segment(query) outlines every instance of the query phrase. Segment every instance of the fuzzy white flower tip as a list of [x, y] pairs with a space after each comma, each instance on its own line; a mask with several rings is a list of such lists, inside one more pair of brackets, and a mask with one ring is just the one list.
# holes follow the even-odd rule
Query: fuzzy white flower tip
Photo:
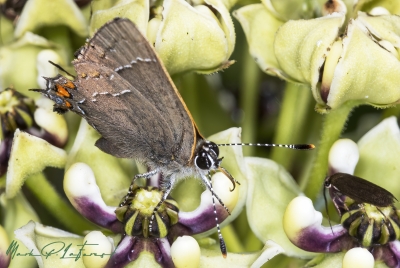
[[295, 238], [299, 232], [305, 228], [309, 227], [313, 225], [320, 225], [322, 221], [322, 214], [314, 209], [311, 199], [304, 196], [298, 196], [291, 201], [287, 207], [283, 219], [283, 226], [285, 232], [289, 238]]
[[390, 13], [386, 8], [382, 7], [374, 7], [369, 13], [370, 15], [375, 16], [386, 15], [390, 15]]
[[373, 268], [374, 266], [374, 258], [373, 256], [367, 249], [358, 247], [359, 248], [353, 248], [348, 251], [345, 255], [343, 259], [343, 268]]
[[102, 232], [98, 231], [93, 231], [88, 234], [84, 237], [85, 245], [85, 251], [83, 257], [83, 262], [86, 268], [100, 268], [105, 267], [111, 255], [113, 248], [113, 244]]
[[332, 146], [329, 153], [329, 161], [330, 169], [335, 173], [339, 172], [351, 174], [354, 174], [354, 171], [359, 159], [359, 152], [358, 145], [353, 141], [349, 139], [338, 139]]
[[184, 268], [199, 267], [200, 261], [200, 248], [198, 243], [193, 237], [189, 236], [181, 236], [183, 237], [178, 237], [171, 247], [171, 256], [174, 263], [177, 268]]
[[53, 77], [57, 75], [58, 73], [57, 67], [56, 67], [48, 62], [51, 61], [55, 63], [60, 63], [61, 59], [59, 55], [53, 50], [49, 49], [44, 49], [38, 53], [36, 63], [37, 72], [38, 72], [37, 82], [40, 88], [46, 88], [46, 80], [42, 78], [44, 77], [42, 76], [49, 77]]
[[65, 175], [63, 184], [65, 193], [71, 202], [71, 198], [76, 198], [88, 196], [95, 196], [100, 195], [100, 191], [98, 186], [97, 186], [94, 174], [91, 168], [87, 164], [83, 163], [75, 163], [69, 168]]
[[239, 189], [240, 185], [236, 184], [234, 191], [230, 191], [233, 187], [233, 185], [229, 178], [221, 172], [218, 172], [212, 176], [212, 181], [214, 190], [216, 193], [221, 199], [230, 211], [232, 211], [235, 207], [239, 198]]
[[[37, 107], [34, 113], [34, 118], [36, 123], [55, 137], [60, 145], [63, 146], [67, 141], [68, 137], [68, 133], [67, 124], [63, 116], [53, 112], [52, 109], [50, 111], [47, 106], [49, 100], [48, 98], [46, 102], [42, 97], [40, 101], [36, 101]], [[44, 104], [44, 107], [39, 106]]]

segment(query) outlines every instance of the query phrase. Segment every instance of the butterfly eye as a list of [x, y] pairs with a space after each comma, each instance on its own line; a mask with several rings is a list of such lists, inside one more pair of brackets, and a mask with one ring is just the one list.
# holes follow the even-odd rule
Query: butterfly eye
[[219, 153], [219, 149], [217, 145], [213, 142], [208, 141], [203, 145], [203, 148], [207, 149], [206, 150], [206, 151], [210, 151], [214, 152], [210, 154], [215, 154], [215, 157], [218, 157]]
[[331, 187], [331, 183], [329, 181], [325, 181], [324, 185], [326, 188], [330, 188]]
[[201, 150], [197, 156], [196, 155], [195, 162], [196, 166], [201, 169], [206, 170], [211, 169], [209, 168], [213, 165], [212, 164], [207, 152], [202, 150], [202, 152]]
[[219, 149], [218, 147], [215, 143], [211, 143], [210, 146], [210, 150], [214, 152], [216, 155], [217, 157], [219, 154]]

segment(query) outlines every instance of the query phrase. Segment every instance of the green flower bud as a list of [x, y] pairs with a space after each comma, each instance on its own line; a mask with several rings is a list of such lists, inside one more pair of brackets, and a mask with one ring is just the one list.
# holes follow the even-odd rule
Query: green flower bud
[[[323, 72], [321, 86], [312, 84], [313, 93], [316, 95], [320, 92], [322, 102], [319, 102], [317, 107], [322, 111], [326, 109], [334, 109], [346, 102], [366, 103], [378, 107], [386, 107], [397, 103], [400, 99], [400, 87], [397, 79], [400, 74], [400, 62], [398, 57], [398, 53], [395, 48], [400, 46], [398, 42], [399, 35], [397, 34], [400, 28], [400, 18], [392, 15], [388, 16], [382, 16], [369, 18], [366, 14], [359, 13], [359, 18], [350, 21], [345, 34], [342, 39], [332, 45], [332, 49], [327, 56], [325, 64], [328, 64], [330, 57], [338, 58], [329, 64], [329, 68]], [[323, 77], [327, 74], [327, 78]]]
[[[60, 56], [64, 54], [58, 46], [40, 36], [27, 32], [23, 37], [12, 43], [5, 46], [0, 47], [0, 90], [11, 86], [21, 91], [25, 96], [33, 98], [39, 98], [38, 94], [27, 90], [38, 84], [38, 75], [45, 75], [49, 74], [48, 67], [43, 67], [43, 63], [46, 62], [46, 64], [52, 66], [46, 61], [50, 59], [61, 65], [65, 64], [66, 59]], [[52, 53], [40, 53], [44, 50]]]
[[[288, 77], [281, 71], [273, 49], [274, 45], [274, 38], [259, 38], [262, 37], [273, 37], [275, 33], [285, 22], [278, 19], [267, 9], [261, 4], [252, 4], [235, 11], [233, 14], [241, 24], [243, 28], [250, 47], [250, 53], [263, 71], [271, 75], [275, 75], [284, 79], [288, 79]], [[264, 26], [268, 24], [268, 28]]]
[[262, 0], [262, 3], [273, 13], [275, 17], [279, 18], [285, 21], [292, 19], [312, 18], [312, 17], [320, 7], [319, 8], [319, 4], [324, 1], [315, 1], [293, 0], [288, 0], [284, 1], [278, 0]]
[[106, 22], [115, 17], [126, 17], [130, 19], [138, 26], [139, 30], [146, 34], [150, 42], [154, 45], [157, 52], [170, 74], [180, 73], [190, 71], [194, 71], [207, 74], [215, 72], [228, 67], [233, 63], [229, 58], [233, 51], [235, 43], [235, 35], [233, 23], [227, 7], [232, 5], [234, 1], [230, 1], [222, 2], [218, 0], [208, 0], [203, 2], [199, 2], [194, 6], [183, 0], [165, 0], [161, 6], [155, 6], [151, 8], [154, 17], [149, 22], [150, 14], [149, 0], [126, 0], [120, 2], [111, 8], [94, 12], [91, 24], [91, 32], [93, 32]]
[[68, 27], [76, 34], [82, 37], [84, 37], [88, 35], [86, 20], [76, 4], [72, 1], [68, 0], [60, 0], [56, 2], [50, 2], [46, 0], [29, 0], [26, 4], [17, 23], [14, 34], [16, 38], [21, 38], [26, 32], [36, 32], [41, 28], [48, 26], [49, 27], [53, 27], [56, 25], [63, 25]]
[[[262, 5], [250, 5], [237, 10], [235, 14], [244, 29], [250, 48], [250, 52], [264, 72], [277, 76], [289, 81], [310, 85], [314, 98], [317, 103], [316, 110], [323, 113], [336, 109], [345, 103], [350, 103], [354, 105], [367, 104], [382, 108], [395, 105], [400, 101], [400, 87], [398, 81], [400, 74], [400, 44], [399, 40], [400, 24], [400, 18], [395, 15], [381, 15], [373, 16], [362, 12], [354, 13], [357, 18], [351, 20], [343, 27], [349, 7], [339, 0], [327, 1], [321, 10], [327, 16], [305, 20], [290, 20], [284, 24], [284, 20], [294, 19], [285, 11], [292, 1], [281, 1], [265, 0]], [[381, 11], [374, 10], [374, 14], [385, 14]], [[312, 8], [308, 9], [304, 6], [306, 10], [317, 10]]]

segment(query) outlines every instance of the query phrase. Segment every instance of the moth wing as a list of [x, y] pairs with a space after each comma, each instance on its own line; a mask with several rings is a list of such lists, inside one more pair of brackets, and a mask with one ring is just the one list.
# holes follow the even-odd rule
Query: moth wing
[[[142, 124], [152, 124], [154, 120], [158, 120], [162, 119], [165, 123], [164, 126], [170, 128], [172, 137], [160, 137], [159, 145], [153, 147], [160, 148], [165, 147], [164, 142], [168, 142], [172, 143], [175, 158], [182, 163], [187, 163], [190, 159], [194, 150], [197, 132], [191, 116], [169, 76], [155, 52], [153, 48], [131, 21], [126, 19], [115, 19], [104, 26], [97, 32], [85, 47], [78, 51], [77, 59], [74, 64], [79, 76], [81, 71], [77, 66], [83, 63], [91, 62], [97, 65], [106, 67], [115, 72], [114, 77], [119, 76], [118, 80], [124, 80], [130, 84], [131, 88], [146, 99], [149, 106], [149, 111], [142, 110], [134, 115], [140, 118]], [[100, 142], [104, 148], [113, 147], [114, 143], [109, 137], [104, 141]], [[128, 98], [136, 105], [139, 100]], [[153, 134], [159, 137], [162, 132]], [[151, 114], [154, 110], [157, 110], [157, 114]], [[137, 137], [131, 134], [131, 138]]]
[[341, 193], [353, 199], [359, 203], [367, 203], [378, 206], [383, 207], [391, 205], [394, 201], [395, 197], [391, 193], [385, 189], [366, 180], [355, 176], [343, 173], [338, 175], [331, 183], [337, 188], [338, 188]]

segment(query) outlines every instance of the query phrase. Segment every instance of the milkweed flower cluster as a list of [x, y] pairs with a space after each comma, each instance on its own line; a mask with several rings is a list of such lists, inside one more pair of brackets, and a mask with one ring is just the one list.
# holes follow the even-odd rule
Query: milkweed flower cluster
[[[310, 199], [304, 196], [293, 199], [286, 209], [283, 222], [285, 231], [291, 241], [298, 247], [308, 251], [333, 254], [326, 259], [315, 258], [314, 262], [326, 265], [336, 259], [336, 262], [343, 258], [343, 266], [350, 259], [354, 259], [347, 267], [351, 267], [351, 263], [355, 263], [361, 260], [365, 261], [365, 267], [373, 267], [375, 262], [382, 262], [391, 267], [398, 267], [400, 262], [399, 247], [400, 243], [399, 220], [400, 210], [396, 209], [393, 204], [386, 207], [379, 207], [366, 203], [360, 204], [345, 195], [333, 195], [330, 187], [333, 202], [340, 217], [340, 224], [328, 227], [322, 225], [322, 214], [315, 210]], [[399, 153], [399, 143], [400, 131], [395, 118], [391, 117], [385, 120], [371, 130], [361, 138], [357, 144], [348, 139], [340, 139], [332, 146], [329, 159], [330, 169], [329, 174], [339, 174], [338, 172], [361, 175], [377, 185], [384, 186], [393, 183], [393, 168], [396, 164], [390, 160]], [[355, 258], [355, 254], [351, 257], [345, 257], [354, 249], [358, 249], [361, 255]], [[399, 191], [398, 187], [388, 187], [396, 197]], [[370, 172], [371, 169], [377, 169], [376, 172]], [[350, 174], [347, 179], [353, 179]]]
[[[400, 22], [399, 15], [383, 8], [374, 9], [366, 7], [370, 12], [359, 11], [363, 6], [362, 1], [349, 8], [340, 0], [328, 1], [323, 5], [318, 6], [321, 17], [312, 18], [313, 9], [318, 13], [317, 7], [307, 7], [308, 12], [291, 14], [294, 3], [286, 6], [271, 0], [267, 0], [260, 4], [248, 5], [235, 11], [235, 15], [240, 22], [245, 32], [250, 48], [250, 52], [262, 70], [269, 74], [274, 75], [286, 80], [308, 85], [316, 102], [316, 110], [323, 113], [336, 109], [347, 102], [351, 102], [355, 105], [368, 104], [378, 107], [388, 107], [398, 103], [400, 96], [400, 90], [397, 78], [400, 74], [400, 70], [398, 34]], [[299, 14], [306, 19], [297, 19]], [[392, 7], [392, 11], [396, 12], [396, 7]]]
[[[147, 171], [140, 163], [107, 155], [94, 146], [101, 135], [74, 115], [61, 116], [51, 112], [52, 104], [27, 89], [46, 87], [44, 77], [55, 77], [59, 71], [49, 60], [73, 74], [70, 63], [76, 50], [106, 22], [116, 17], [126, 17], [133, 21], [154, 47], [170, 74], [179, 79], [186, 73], [210, 74], [230, 67], [235, 46], [240, 50], [230, 9], [242, 3], [232, 0], [168, 0], [152, 2], [147, 0], [99, 1], [80, 1], [60, 0], [51, 4], [45, 0], [29, 0], [24, 7], [12, 6], [11, 1], [5, 1], [0, 10], [7, 17], [1, 17], [0, 76], [0, 115], [2, 122], [0, 142], [0, 202], [2, 213], [0, 229], [0, 267], [159, 267], [209, 266], [218, 267], [235, 266], [258, 267], [280, 254], [281, 265], [337, 266], [354, 267], [355, 263], [370, 267], [377, 266], [399, 267], [399, 211], [392, 206], [380, 208], [367, 203], [360, 204], [343, 195], [331, 197], [340, 217], [332, 218], [332, 229], [323, 222], [320, 194], [325, 176], [341, 172], [364, 178], [388, 190], [400, 198], [400, 188], [392, 181], [398, 178], [399, 130], [394, 117], [384, 120], [361, 138], [357, 144], [349, 140], [338, 140], [351, 111], [364, 104], [383, 109], [397, 105], [400, 99], [399, 28], [400, 3], [396, 1], [344, 1], [264, 0], [260, 3], [243, 6], [233, 12], [243, 29], [251, 55], [263, 72], [291, 83], [306, 85], [311, 91], [316, 111], [325, 116], [320, 143], [313, 141], [319, 149], [313, 163], [302, 162], [303, 180], [297, 171], [295, 178], [278, 163], [265, 158], [243, 156], [241, 147], [222, 147], [223, 165], [241, 185], [231, 192], [229, 179], [218, 173], [213, 175], [213, 187], [230, 211], [231, 215], [217, 202], [216, 214], [221, 227], [225, 227], [228, 252], [225, 260], [221, 254], [218, 241], [209, 236], [217, 230], [211, 194], [192, 179], [184, 180], [158, 210], [153, 211], [160, 198], [160, 174], [135, 186], [125, 205], [118, 207], [134, 175]], [[241, 129], [231, 128], [208, 138], [217, 143], [241, 143]], [[315, 118], [304, 116], [306, 121], [290, 122], [307, 125], [309, 139], [315, 139]], [[214, 90], [222, 75], [208, 78], [205, 88]], [[54, 175], [48, 166], [66, 170], [64, 176]], [[63, 189], [55, 190], [49, 181], [60, 182], [62, 177]], [[24, 187], [38, 199], [39, 205], [25, 194]], [[211, 102], [195, 95], [200, 107]], [[52, 221], [41, 214], [42, 207], [57, 221]], [[213, 109], [203, 109], [215, 116]], [[28, 253], [23, 259], [18, 253]], [[155, 219], [149, 227], [152, 215]]]

